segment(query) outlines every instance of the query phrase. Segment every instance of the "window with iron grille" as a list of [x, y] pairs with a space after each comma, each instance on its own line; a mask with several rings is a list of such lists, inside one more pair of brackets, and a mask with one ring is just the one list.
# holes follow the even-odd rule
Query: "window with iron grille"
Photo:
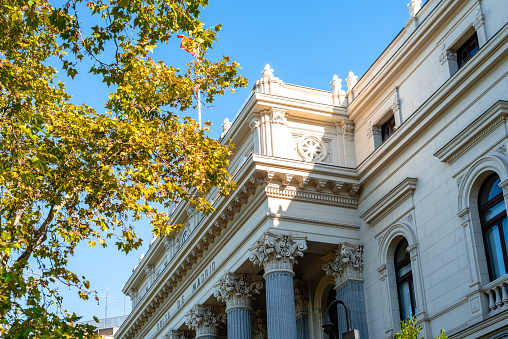
[[381, 130], [382, 142], [383, 142], [391, 135], [392, 135], [395, 130], [395, 121], [394, 116], [391, 116], [391, 118], [381, 126]]

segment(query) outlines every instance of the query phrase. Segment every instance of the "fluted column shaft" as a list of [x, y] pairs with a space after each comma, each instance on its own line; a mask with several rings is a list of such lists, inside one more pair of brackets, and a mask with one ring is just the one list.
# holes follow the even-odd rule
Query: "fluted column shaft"
[[228, 339], [253, 339], [252, 324], [252, 309], [249, 307], [233, 307], [226, 310], [227, 315], [227, 319]]
[[266, 294], [267, 323], [268, 335], [268, 339], [293, 338], [297, 338], [297, 333], [295, 313], [295, 302], [293, 284], [293, 273], [286, 271], [273, 271], [265, 274]]

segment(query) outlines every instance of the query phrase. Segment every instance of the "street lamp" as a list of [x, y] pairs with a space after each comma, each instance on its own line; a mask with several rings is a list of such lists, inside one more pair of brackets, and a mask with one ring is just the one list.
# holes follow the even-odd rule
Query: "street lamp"
[[359, 330], [351, 329], [348, 309], [345, 303], [341, 300], [333, 300], [327, 308], [325, 316], [327, 323], [322, 325], [324, 333], [328, 334], [333, 333], [334, 338], [338, 339], [338, 330], [335, 325], [330, 319], [329, 315], [334, 306], [336, 308], [339, 303], [343, 306], [345, 310], [346, 320], [347, 332], [342, 333], [342, 339], [360, 339]]

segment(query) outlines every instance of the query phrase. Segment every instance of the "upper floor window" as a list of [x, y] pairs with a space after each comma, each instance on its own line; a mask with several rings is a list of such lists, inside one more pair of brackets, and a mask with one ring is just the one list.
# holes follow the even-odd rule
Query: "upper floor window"
[[458, 68], [460, 68], [470, 59], [471, 59], [474, 54], [476, 54], [479, 49], [479, 46], [478, 39], [476, 31], [464, 44], [457, 49], [457, 60]]
[[505, 203], [502, 190], [499, 186], [500, 180], [498, 174], [492, 174], [484, 181], [480, 189], [478, 203], [482, 231], [488, 264], [490, 279], [494, 280], [506, 274], [506, 269], [508, 266], [507, 242], [508, 238], [508, 224]]
[[407, 249], [409, 245], [406, 239], [402, 239], [397, 246], [394, 259], [396, 278], [397, 290], [399, 302], [399, 307], [401, 320], [404, 320], [412, 316], [412, 314], [416, 314], [416, 304], [414, 294], [414, 290], [410, 255]]
[[381, 132], [382, 142], [383, 142], [391, 135], [392, 135], [395, 130], [395, 119], [393, 115], [392, 115], [389, 120], [384, 123], [381, 127]]

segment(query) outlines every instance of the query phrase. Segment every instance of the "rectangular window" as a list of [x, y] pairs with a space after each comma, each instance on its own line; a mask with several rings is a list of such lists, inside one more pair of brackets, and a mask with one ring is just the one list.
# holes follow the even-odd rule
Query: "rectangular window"
[[479, 45], [476, 31], [462, 46], [458, 48], [457, 53], [457, 58], [458, 68], [460, 68], [469, 60], [476, 54], [479, 49]]
[[389, 120], [384, 123], [381, 127], [381, 131], [382, 141], [383, 142], [391, 135], [392, 135], [395, 130], [395, 120], [393, 115], [392, 115]]

